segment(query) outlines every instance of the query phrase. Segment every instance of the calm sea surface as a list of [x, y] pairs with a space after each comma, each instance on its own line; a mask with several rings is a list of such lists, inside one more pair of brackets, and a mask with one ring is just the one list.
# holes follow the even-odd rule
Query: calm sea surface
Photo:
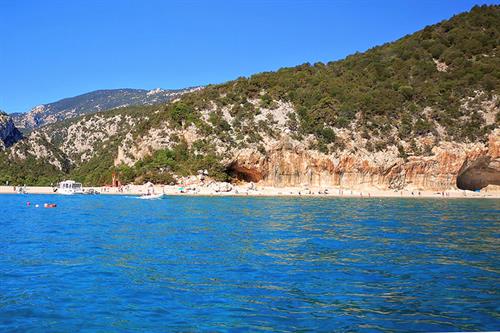
[[[1, 195], [0, 203], [0, 332], [135, 332], [206, 331], [415, 331], [500, 330], [500, 200], [351, 199], [170, 197], [164, 200], [150, 201], [126, 197], [98, 196], [69, 196]], [[59, 205], [56, 209], [26, 207], [26, 201], [41, 204], [52, 201]]]

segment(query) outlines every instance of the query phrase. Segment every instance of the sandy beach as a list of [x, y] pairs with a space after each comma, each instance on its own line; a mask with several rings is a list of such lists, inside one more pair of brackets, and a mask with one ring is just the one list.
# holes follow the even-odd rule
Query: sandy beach
[[[226, 183], [219, 183], [206, 186], [201, 185], [193, 186], [171, 185], [130, 185], [119, 187], [84, 187], [85, 192], [90, 189], [94, 189], [104, 195], [131, 195], [136, 196], [145, 194], [149, 192], [158, 194], [173, 195], [202, 196], [290, 196], [313, 197], [335, 197], [358, 198], [384, 197], [425, 198], [500, 198], [500, 191], [495, 190], [484, 189], [480, 192], [465, 191], [456, 189], [444, 191], [396, 190], [384, 190], [373, 188], [341, 189], [337, 187], [282, 187], [260, 186], [256, 184], [230, 185]], [[22, 187], [25, 194], [57, 194], [53, 187], [31, 186]], [[19, 187], [7, 186], [0, 186], [0, 194], [19, 194]]]

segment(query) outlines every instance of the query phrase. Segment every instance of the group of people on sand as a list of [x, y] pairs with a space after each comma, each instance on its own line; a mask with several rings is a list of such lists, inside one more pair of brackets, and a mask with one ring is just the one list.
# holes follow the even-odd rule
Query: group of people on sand
[[24, 186], [13, 186], [13, 192], [18, 193], [25, 193], [27, 192], [27, 188], [25, 184]]
[[[307, 190], [297, 192], [299, 196], [302, 196], [304, 194], [311, 195], [315, 195], [316, 193], [312, 191], [308, 189], [305, 189]], [[317, 192], [318, 195], [329, 195], [333, 193], [330, 193], [329, 189], [320, 190]], [[345, 195], [344, 194], [344, 190], [343, 189], [339, 189], [338, 191], [338, 195], [341, 196]], [[353, 196], [356, 194], [351, 190], [350, 191], [350, 195]], [[361, 198], [362, 197], [364, 196], [363, 192], [360, 192], [359, 194]], [[371, 193], [369, 192], [366, 193], [368, 197], [371, 197]], [[290, 192], [290, 194], [293, 194], [293, 192]], [[277, 193], [280, 194], [281, 194], [281, 192]]]

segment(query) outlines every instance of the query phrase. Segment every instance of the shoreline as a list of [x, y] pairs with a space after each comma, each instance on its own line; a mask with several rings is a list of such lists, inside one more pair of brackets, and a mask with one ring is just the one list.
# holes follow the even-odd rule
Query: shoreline
[[[455, 198], [496, 199], [500, 199], [500, 191], [492, 191], [476, 192], [460, 190], [436, 191], [402, 190], [398, 191], [390, 190], [382, 190], [374, 188], [350, 189], [341, 189], [333, 187], [290, 187], [250, 186], [248, 184], [241, 186], [232, 186], [230, 191], [219, 191], [203, 186], [174, 186], [168, 185], [164, 186], [158, 185], [147, 187], [143, 185], [130, 185], [119, 188], [115, 187], [84, 187], [85, 191], [93, 189], [101, 193], [99, 195], [106, 195], [141, 196], [154, 189], [154, 193], [159, 194], [163, 193], [167, 196], [199, 196], [222, 197], [284, 197], [329, 198], [417, 198], [446, 199]], [[52, 187], [32, 186], [24, 187], [26, 194], [37, 194], [56, 195]], [[11, 186], [0, 186], [0, 194], [20, 194]]]

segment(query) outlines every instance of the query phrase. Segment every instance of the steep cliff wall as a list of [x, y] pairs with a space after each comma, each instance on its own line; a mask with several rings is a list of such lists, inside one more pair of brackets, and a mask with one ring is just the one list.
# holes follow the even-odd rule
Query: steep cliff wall
[[463, 144], [444, 142], [433, 148], [431, 156], [411, 157], [406, 161], [398, 156], [396, 151], [388, 151], [371, 154], [365, 151], [354, 153], [346, 152], [331, 156], [307, 149], [300, 143], [285, 137], [265, 154], [250, 149], [239, 151], [228, 165], [233, 176], [248, 181], [259, 182], [264, 185], [282, 186], [336, 186], [344, 188], [352, 188], [373, 187], [381, 189], [400, 189], [443, 190], [457, 188], [457, 179], [459, 188], [472, 190], [485, 187], [490, 184], [500, 185], [500, 166], [499, 151], [500, 131], [498, 130], [490, 135], [489, 147], [481, 144]]

